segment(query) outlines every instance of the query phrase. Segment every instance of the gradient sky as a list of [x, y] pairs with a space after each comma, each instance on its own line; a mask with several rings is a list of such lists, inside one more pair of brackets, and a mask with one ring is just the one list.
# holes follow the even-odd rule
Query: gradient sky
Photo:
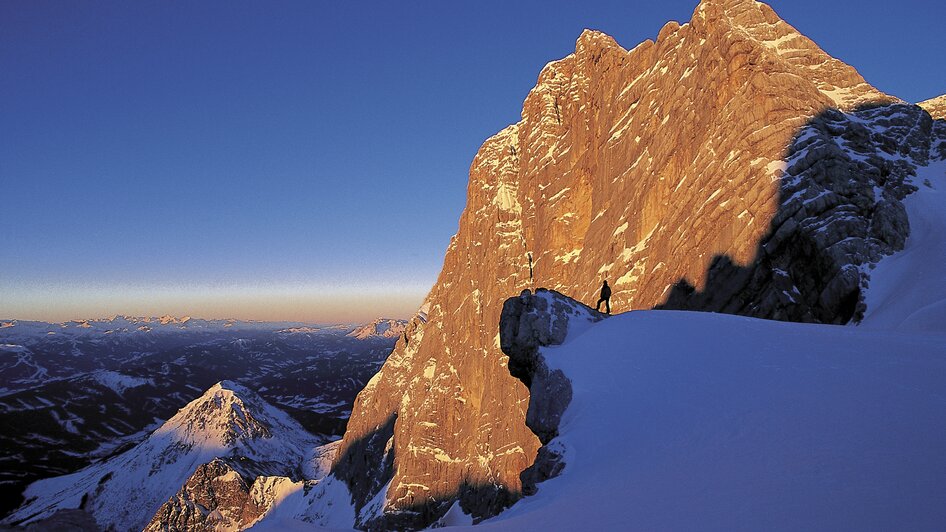
[[[519, 117], [522, 101], [545, 63], [569, 54], [583, 27], [605, 30], [627, 49], [656, 34], [666, 20], [688, 21], [695, 0], [570, 2], [350, 2], [6, 1], [0, 8], [0, 318], [59, 320], [120, 314], [162, 314], [311, 321], [358, 321], [381, 315], [410, 316], [434, 281], [465, 202], [468, 166], [482, 141]], [[831, 54], [856, 67], [874, 86], [912, 102], [946, 93], [946, 4], [927, 0], [841, 2], [792, 0], [770, 2], [779, 14]]]

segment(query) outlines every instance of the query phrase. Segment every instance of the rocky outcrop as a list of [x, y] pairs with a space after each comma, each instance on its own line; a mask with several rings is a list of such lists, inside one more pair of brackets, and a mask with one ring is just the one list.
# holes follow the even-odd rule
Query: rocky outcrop
[[603, 319], [605, 315], [556, 292], [539, 288], [534, 295], [527, 288], [517, 297], [508, 299], [504, 302], [499, 325], [501, 350], [509, 357], [508, 368], [510, 373], [529, 388], [529, 404], [526, 417], [526, 424], [544, 445], [556, 436], [561, 417], [571, 400], [572, 392], [568, 379], [558, 370], [550, 371], [539, 351], [541, 346], [560, 345], [565, 339], [571, 323], [576, 321], [593, 322]]
[[940, 141], [935, 144], [931, 150], [931, 156], [941, 160], [946, 160], [946, 94], [920, 103], [917, 105], [928, 112], [934, 120], [934, 126], [935, 138]]
[[530, 398], [526, 416], [526, 424], [544, 445], [538, 450], [536, 461], [520, 475], [523, 494], [530, 495], [536, 492], [538, 483], [558, 475], [565, 466], [562, 454], [550, 443], [557, 435], [561, 419], [573, 396], [571, 383], [560, 369], [550, 370], [538, 348], [563, 343], [569, 331], [603, 319], [605, 315], [554, 291], [538, 289], [534, 295], [527, 288], [519, 296], [505, 300], [500, 320], [500, 343], [502, 351], [509, 357], [509, 372], [528, 387]]
[[217, 459], [198, 467], [178, 493], [162, 506], [145, 528], [146, 531], [205, 530], [235, 530], [244, 528], [260, 517], [267, 508], [263, 501], [252, 496], [251, 491], [252, 480], [247, 480], [233, 467], [225, 461]]
[[[331, 527], [346, 523], [344, 504], [334, 507], [332, 479], [326, 479], [329, 464], [335, 457], [337, 441], [316, 448], [307, 468], [307, 478], [295, 480], [289, 476], [261, 474], [266, 468], [245, 457], [218, 458], [198, 467], [179, 491], [160, 507], [144, 530], [151, 531], [244, 530], [259, 524], [262, 519], [272, 517], [277, 522], [283, 519], [307, 522], [316, 527]], [[282, 528], [278, 524], [268, 523], [263, 528]], [[280, 514], [280, 504], [289, 508]]]
[[[543, 442], [527, 425], [530, 397], [527, 386], [511, 375], [497, 330], [504, 300], [509, 296], [541, 285], [591, 303], [605, 277], [613, 287], [612, 307], [618, 312], [664, 304], [679, 308], [712, 308], [787, 319], [838, 322], [857, 317], [861, 304], [859, 290], [874, 259], [899, 247], [908, 231], [899, 201], [909, 190], [910, 166], [921, 163], [928, 122], [911, 107], [871, 87], [853, 68], [833, 58], [778, 17], [767, 5], [749, 0], [703, 0], [688, 24], [668, 23], [657, 36], [627, 51], [602, 32], [584, 31], [571, 55], [546, 65], [523, 104], [522, 119], [486, 141], [471, 164], [467, 204], [436, 283], [385, 364], [357, 398], [334, 470], [352, 489], [360, 527], [422, 527], [435, 521], [456, 502], [477, 520], [494, 514], [523, 495], [522, 472], [534, 464]], [[769, 260], [761, 271], [752, 265]]]

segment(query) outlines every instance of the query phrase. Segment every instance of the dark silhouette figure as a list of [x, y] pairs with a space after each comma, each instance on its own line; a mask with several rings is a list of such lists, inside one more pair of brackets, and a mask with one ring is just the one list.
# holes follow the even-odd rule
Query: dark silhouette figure
[[596, 307], [596, 311], [600, 310], [600, 306], [603, 301], [606, 307], [606, 313], [610, 315], [610, 305], [609, 301], [611, 296], [611, 290], [608, 284], [607, 280], [604, 280], [601, 290], [600, 294], [600, 298], [597, 303]]

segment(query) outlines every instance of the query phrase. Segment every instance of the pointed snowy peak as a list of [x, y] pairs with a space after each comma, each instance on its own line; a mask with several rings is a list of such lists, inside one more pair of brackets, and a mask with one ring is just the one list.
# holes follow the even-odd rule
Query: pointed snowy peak
[[934, 119], [941, 120], [946, 119], [946, 94], [917, 103], [918, 105], [929, 113]]
[[224, 380], [216, 384], [200, 397], [187, 405], [154, 433], [156, 436], [168, 434], [178, 441], [188, 444], [230, 446], [237, 442], [271, 437], [273, 427], [281, 422], [285, 415], [269, 405], [253, 391], [232, 381]]
[[379, 318], [374, 321], [358, 327], [348, 334], [347, 336], [363, 340], [370, 339], [388, 339], [397, 337], [405, 331], [408, 320], [385, 318]]
[[175, 324], [184, 324], [191, 319], [189, 316], [186, 316], [179, 318], [169, 315], [165, 315], [157, 319], [162, 325]]
[[248, 388], [230, 381], [221, 381], [182, 409], [144, 441], [126, 452], [72, 474], [38, 481], [30, 486], [24, 493], [27, 503], [5, 519], [4, 524], [25, 524], [46, 518], [61, 510], [81, 508], [90, 513], [101, 527], [109, 529], [142, 529], [162, 504], [175, 494], [199, 466], [221, 458], [244, 475], [280, 475], [296, 479], [311, 474], [310, 456], [319, 442], [288, 415], [272, 406]]

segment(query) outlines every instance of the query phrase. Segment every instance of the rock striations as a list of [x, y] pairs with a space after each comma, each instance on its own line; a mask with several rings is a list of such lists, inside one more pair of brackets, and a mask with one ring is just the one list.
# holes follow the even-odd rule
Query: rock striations
[[522, 495], [521, 473], [534, 463], [541, 441], [526, 425], [529, 394], [525, 385], [510, 374], [497, 331], [504, 299], [527, 288], [547, 287], [592, 302], [603, 278], [609, 279], [614, 291], [611, 305], [619, 311], [657, 306], [719, 310], [787, 320], [845, 322], [863, 313], [862, 290], [873, 262], [901, 248], [910, 228], [900, 200], [911, 191], [913, 169], [936, 156], [936, 135], [946, 138], [926, 112], [872, 88], [853, 68], [833, 58], [777, 16], [767, 5], [750, 0], [703, 0], [688, 24], [667, 23], [656, 38], [627, 51], [601, 32], [584, 31], [573, 54], [547, 65], [523, 103], [522, 119], [487, 140], [472, 161], [466, 206], [437, 281], [385, 364], [358, 397], [333, 472], [351, 488], [360, 528], [422, 527], [436, 520], [456, 501], [477, 520], [495, 514]]

